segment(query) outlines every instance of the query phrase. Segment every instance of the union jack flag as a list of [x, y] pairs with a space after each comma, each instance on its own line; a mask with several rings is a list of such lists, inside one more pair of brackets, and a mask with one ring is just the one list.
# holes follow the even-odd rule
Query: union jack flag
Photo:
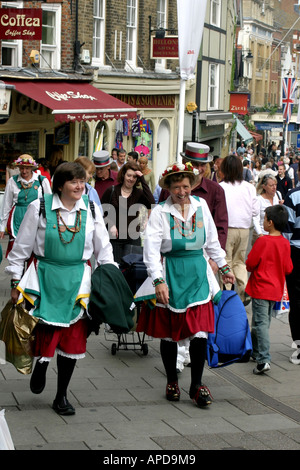
[[283, 118], [286, 122], [287, 123], [290, 121], [292, 112], [293, 106], [295, 102], [294, 96], [296, 87], [296, 80], [293, 78], [284, 77], [282, 82], [283, 86], [282, 100], [283, 106]]

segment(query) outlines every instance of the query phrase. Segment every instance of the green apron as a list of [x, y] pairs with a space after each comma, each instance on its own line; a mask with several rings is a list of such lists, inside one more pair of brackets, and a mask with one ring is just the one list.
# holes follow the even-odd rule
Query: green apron
[[[38, 180], [34, 181], [32, 185], [29, 189], [24, 189], [21, 184], [21, 182], [17, 180], [19, 175], [15, 175], [13, 178], [20, 191], [18, 195], [18, 199], [15, 205], [13, 215], [13, 222], [12, 220], [13, 228], [13, 233], [16, 238], [19, 228], [26, 212], [28, 205], [32, 202], [38, 198], [38, 190], [40, 186], [40, 181]], [[45, 177], [41, 177], [42, 181]]]
[[183, 237], [176, 228], [176, 224], [170, 213], [169, 218], [172, 247], [171, 251], [163, 254], [165, 258], [166, 268], [166, 281], [169, 288], [169, 307], [177, 311], [186, 311], [187, 306], [191, 306], [194, 304], [205, 303], [209, 297], [210, 290], [207, 275], [207, 262], [203, 255], [203, 246], [205, 242], [205, 231], [203, 217], [202, 207], [198, 207], [196, 214], [195, 226], [195, 230], [190, 236]]
[[[81, 228], [80, 232], [76, 233], [73, 241], [69, 244], [63, 244], [60, 239], [57, 224], [56, 210], [51, 210], [53, 195], [45, 194], [45, 206], [47, 223], [45, 237], [45, 254], [44, 258], [39, 258], [38, 269], [38, 274], [40, 289], [40, 302], [33, 315], [49, 323], [58, 326], [67, 326], [76, 322], [81, 310], [80, 299], [77, 298], [84, 272], [84, 266], [85, 262], [82, 258], [85, 244], [85, 231], [87, 211], [81, 211]], [[67, 230], [61, 235], [67, 242], [71, 239], [73, 234]], [[87, 196], [83, 196], [86, 205], [88, 205], [88, 200]]]

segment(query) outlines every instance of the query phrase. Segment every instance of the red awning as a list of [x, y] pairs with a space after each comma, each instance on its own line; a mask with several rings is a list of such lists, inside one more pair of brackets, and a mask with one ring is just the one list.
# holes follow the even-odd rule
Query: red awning
[[261, 140], [262, 138], [263, 140], [263, 136], [260, 134], [250, 131], [249, 131], [250, 133], [257, 142]]
[[46, 81], [24, 80], [20, 81], [14, 80], [4, 80], [9, 84], [14, 85], [17, 91], [25, 95], [51, 109], [56, 121], [60, 122], [102, 120], [106, 120], [124, 118], [132, 118], [136, 117], [136, 109], [116, 98], [102, 91], [90, 84], [74, 81], [75, 82], [59, 81]]

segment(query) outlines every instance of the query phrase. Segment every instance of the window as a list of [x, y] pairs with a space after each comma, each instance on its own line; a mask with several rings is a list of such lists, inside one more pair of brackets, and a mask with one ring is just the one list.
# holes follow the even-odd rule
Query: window
[[[157, 0], [157, 26], [156, 24], [157, 29], [158, 29], [162, 28], [167, 29], [167, 19], [166, 21], [167, 13], [166, 15], [167, 7], [167, 0]], [[166, 60], [164, 59], [157, 59], [155, 63], [155, 70], [159, 72], [160, 71], [161, 72], [166, 71]]]
[[[1, 65], [11, 67], [22, 67], [22, 40], [17, 40], [11, 39], [9, 40], [1, 40], [1, 59], [2, 57]], [[17, 2], [2, 2], [1, 8], [23, 8], [23, 2]]]
[[220, 0], [211, 0], [211, 16], [210, 20], [211, 24], [215, 26], [220, 27], [220, 22], [221, 4]]
[[93, 15], [94, 22], [93, 31], [93, 53], [92, 51], [93, 59], [93, 65], [104, 65], [104, 55], [105, 21], [105, 0], [94, 0]]
[[218, 109], [218, 102], [219, 80], [219, 66], [216, 64], [209, 64], [209, 77], [208, 104], [208, 110], [213, 110]]
[[127, 13], [126, 36], [126, 61], [130, 67], [135, 68], [136, 64], [136, 57], [137, 35], [137, 0], [127, 0]]
[[43, 13], [42, 18], [42, 31], [41, 54], [41, 59], [40, 64], [41, 68], [52, 69], [59, 69], [61, 60], [61, 6], [56, 4], [47, 4], [42, 6]]

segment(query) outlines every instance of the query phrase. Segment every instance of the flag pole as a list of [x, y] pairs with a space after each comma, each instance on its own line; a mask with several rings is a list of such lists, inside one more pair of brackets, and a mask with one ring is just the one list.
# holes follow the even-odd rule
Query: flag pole
[[181, 79], [180, 84], [180, 91], [179, 108], [179, 112], [178, 133], [177, 154], [177, 161], [178, 163], [182, 163], [182, 158], [180, 154], [183, 150], [183, 146], [184, 124], [184, 115], [185, 101], [185, 97], [186, 81], [183, 79]]

